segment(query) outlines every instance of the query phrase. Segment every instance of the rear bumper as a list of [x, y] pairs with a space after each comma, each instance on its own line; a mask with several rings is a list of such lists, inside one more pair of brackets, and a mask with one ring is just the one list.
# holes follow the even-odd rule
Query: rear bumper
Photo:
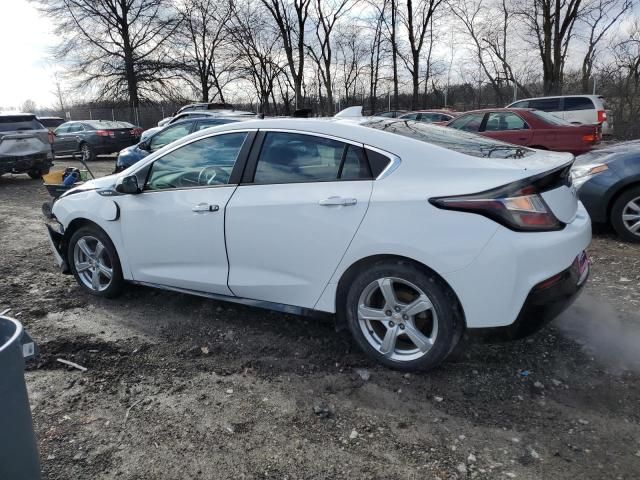
[[40, 154], [19, 156], [0, 156], [0, 174], [11, 173], [23, 173], [38, 169], [39, 170], [44, 170], [50, 168], [53, 164], [49, 152], [44, 152]]
[[586, 252], [582, 252], [569, 268], [540, 283], [530, 291], [518, 316], [514, 323], [508, 326], [490, 329], [491, 333], [497, 334], [497, 337], [512, 340], [526, 337], [536, 332], [549, 323], [570, 306], [578, 296], [586, 282], [589, 274], [589, 266]]

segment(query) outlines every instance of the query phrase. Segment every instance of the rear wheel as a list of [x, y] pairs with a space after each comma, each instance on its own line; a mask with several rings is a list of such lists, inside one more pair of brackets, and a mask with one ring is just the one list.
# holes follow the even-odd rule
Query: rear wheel
[[612, 207], [611, 214], [611, 224], [618, 235], [623, 239], [630, 242], [640, 242], [640, 186], [636, 186], [626, 191], [616, 199]]
[[453, 349], [459, 340], [463, 325], [453, 296], [442, 284], [440, 279], [408, 263], [393, 261], [384, 261], [372, 265], [356, 277], [348, 291], [345, 305], [347, 321], [352, 334], [359, 345], [370, 357], [389, 367], [403, 371], [426, 370], [439, 365]]
[[92, 161], [96, 159], [96, 155], [94, 150], [93, 149], [90, 144], [86, 143], [82, 143], [80, 146], [80, 151], [82, 159], [86, 162], [88, 161]]
[[108, 236], [99, 228], [92, 226], [86, 226], [78, 229], [72, 236], [69, 243], [67, 259], [72, 272], [78, 283], [82, 288], [93, 295], [112, 298], [120, 293], [124, 284], [121, 267], [116, 250]]
[[28, 175], [33, 179], [38, 179], [45, 175], [49, 173], [49, 169], [47, 168], [45, 169], [34, 169], [27, 172]]

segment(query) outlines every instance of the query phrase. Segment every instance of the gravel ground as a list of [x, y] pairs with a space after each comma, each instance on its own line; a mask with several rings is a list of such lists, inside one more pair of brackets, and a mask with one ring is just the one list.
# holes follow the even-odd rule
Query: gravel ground
[[[0, 268], [0, 310], [11, 307], [11, 314], [23, 322], [42, 351], [26, 375], [45, 479], [311, 479], [315, 478], [454, 479], [636, 479], [640, 477], [640, 321], [637, 315], [640, 299], [640, 246], [621, 243], [612, 234], [598, 234], [591, 245], [592, 274], [585, 294], [558, 322], [528, 340], [494, 345], [468, 336], [445, 364], [431, 373], [406, 375], [376, 366], [363, 356], [345, 332], [336, 333], [331, 322], [302, 318], [135, 286], [115, 301], [86, 296], [69, 276], [60, 275], [53, 265], [39, 207], [49, 197], [40, 182], [19, 175], [0, 177], [0, 237], [2, 241]], [[90, 166], [103, 176], [113, 168], [113, 158], [101, 158]], [[85, 374], [56, 362], [59, 357], [88, 367]], [[58, 166], [74, 164], [70, 161], [59, 160]]]

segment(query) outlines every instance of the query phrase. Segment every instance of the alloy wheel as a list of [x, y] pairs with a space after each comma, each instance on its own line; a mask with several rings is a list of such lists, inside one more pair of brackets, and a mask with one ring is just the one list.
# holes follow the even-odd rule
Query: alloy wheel
[[78, 276], [83, 285], [89, 289], [98, 292], [106, 290], [111, 283], [113, 275], [113, 264], [108, 252], [103, 243], [93, 236], [82, 236], [76, 243], [74, 247], [74, 265]]
[[81, 148], [81, 152], [82, 158], [85, 162], [86, 161], [90, 160], [91, 156], [91, 152], [90, 148], [88, 144], [84, 143]]
[[399, 361], [411, 361], [422, 357], [428, 353], [435, 343], [438, 333], [438, 318], [433, 305], [427, 294], [415, 285], [403, 279], [392, 277], [384, 277], [370, 283], [362, 292], [359, 299], [357, 313], [359, 325], [366, 339], [379, 353], [392, 360]]
[[640, 197], [636, 197], [628, 202], [623, 209], [622, 214], [622, 218], [624, 226], [634, 235], [640, 236]]

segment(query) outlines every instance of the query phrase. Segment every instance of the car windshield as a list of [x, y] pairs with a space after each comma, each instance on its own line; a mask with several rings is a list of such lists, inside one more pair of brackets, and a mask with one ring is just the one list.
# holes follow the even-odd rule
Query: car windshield
[[572, 125], [571, 123], [550, 113], [539, 110], [533, 110], [531, 113], [539, 118], [545, 122], [553, 125], [562, 126], [568, 126]]
[[0, 131], [4, 132], [11, 131], [36, 130], [40, 130], [45, 128], [36, 119], [34, 115], [9, 115], [5, 116], [0, 116]]
[[447, 127], [443, 127], [414, 121], [374, 119], [363, 123], [364, 126], [396, 134], [442, 147], [457, 152], [472, 156], [484, 158], [519, 158], [536, 153], [527, 148], [509, 144], [481, 136]]

